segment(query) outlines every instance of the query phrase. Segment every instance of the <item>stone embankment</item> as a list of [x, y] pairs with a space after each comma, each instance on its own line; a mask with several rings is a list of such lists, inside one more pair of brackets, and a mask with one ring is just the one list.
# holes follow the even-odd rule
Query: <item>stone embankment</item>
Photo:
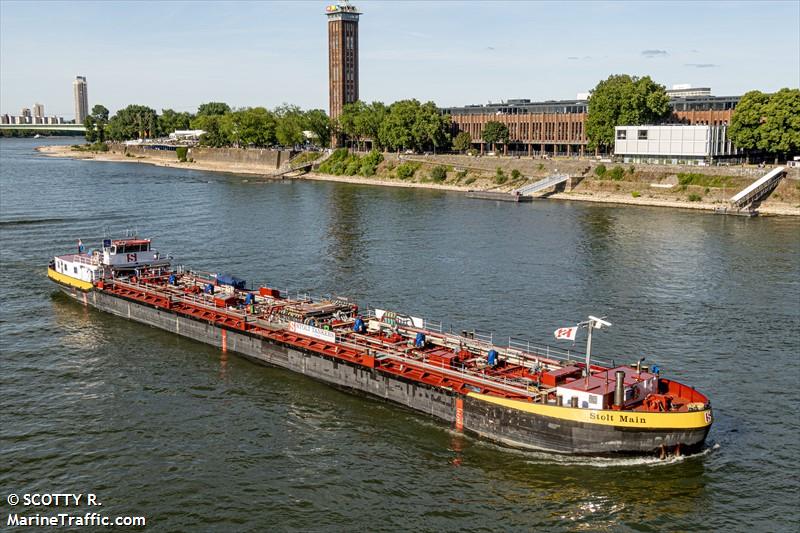
[[[567, 174], [573, 178], [566, 185], [542, 195], [552, 199], [710, 210], [726, 205], [729, 198], [769, 170], [755, 166], [726, 166], [710, 167], [666, 165], [621, 164], [604, 162], [591, 158], [554, 159], [453, 155], [404, 155], [386, 153], [374, 176], [334, 176], [317, 172], [306, 173], [296, 178], [399, 187], [424, 188], [460, 191], [477, 190], [508, 192], [553, 174]], [[111, 144], [108, 152], [92, 152], [74, 151], [68, 146], [48, 146], [37, 149], [45, 155], [106, 161], [146, 163], [169, 167], [253, 175], [268, 178], [282, 168], [292, 156], [293, 152], [262, 149], [209, 148], [191, 148], [186, 156], [187, 162], [180, 162], [175, 152], [154, 150], [141, 147]], [[800, 170], [793, 167], [768, 199], [759, 206], [760, 213], [800, 216]], [[414, 168], [413, 175], [404, 179], [399, 178], [397, 168], [404, 164]], [[432, 169], [438, 166], [446, 167], [446, 178], [437, 180], [431, 177]], [[598, 171], [602, 164], [606, 173]]]

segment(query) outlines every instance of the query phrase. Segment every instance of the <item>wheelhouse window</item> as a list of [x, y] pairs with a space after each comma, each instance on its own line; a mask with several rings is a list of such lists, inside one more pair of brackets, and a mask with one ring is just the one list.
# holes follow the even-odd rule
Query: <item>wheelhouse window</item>
[[616, 138], [619, 140], [626, 140], [626, 130], [618, 130], [616, 133]]
[[648, 138], [648, 130], [640, 130], [642, 129], [638, 130], [638, 140], [647, 140]]

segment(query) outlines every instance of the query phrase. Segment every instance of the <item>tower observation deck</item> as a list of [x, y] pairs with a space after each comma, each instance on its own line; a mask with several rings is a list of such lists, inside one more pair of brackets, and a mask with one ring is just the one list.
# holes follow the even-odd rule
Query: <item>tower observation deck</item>
[[341, 115], [344, 105], [359, 100], [358, 22], [361, 13], [347, 1], [342, 3], [327, 6], [326, 11], [328, 23], [329, 65], [329, 116], [334, 119]]

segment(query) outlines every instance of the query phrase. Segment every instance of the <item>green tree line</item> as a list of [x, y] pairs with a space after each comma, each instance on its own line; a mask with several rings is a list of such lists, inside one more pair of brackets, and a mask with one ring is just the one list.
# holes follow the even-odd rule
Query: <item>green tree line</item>
[[344, 106], [343, 111], [335, 126], [336, 132], [345, 135], [360, 149], [368, 139], [374, 148], [385, 150], [398, 150], [412, 149], [418, 151], [436, 151], [450, 148], [451, 140], [451, 119], [449, 115], [440, 113], [438, 107], [432, 102], [421, 103], [415, 99], [398, 101], [388, 106], [379, 101], [369, 104], [359, 101]]
[[433, 101], [422, 104], [416, 100], [402, 100], [387, 106], [379, 102], [368, 104], [357, 102], [346, 105], [339, 119], [332, 121], [322, 109], [303, 110], [296, 106], [284, 104], [272, 110], [262, 107], [233, 108], [222, 102], [210, 102], [200, 105], [195, 114], [165, 109], [159, 115], [154, 109], [139, 105], [129, 105], [110, 117], [107, 109], [100, 105], [95, 106], [85, 122], [87, 140], [91, 142], [108, 140], [119, 141], [162, 137], [178, 129], [198, 129], [206, 132], [201, 137], [201, 144], [216, 147], [234, 146], [238, 147], [283, 145], [294, 146], [305, 142], [305, 131], [311, 132], [320, 146], [327, 147], [333, 135], [345, 136], [359, 147], [370, 141], [374, 148], [387, 149], [442, 150], [450, 147], [450, 116], [441, 114]]
[[285, 104], [271, 111], [261, 106], [233, 109], [224, 102], [209, 102], [200, 105], [196, 113], [180, 112], [170, 109], [162, 109], [161, 115], [150, 107], [139, 105], [129, 105], [110, 117], [107, 108], [97, 104], [85, 121], [87, 141], [91, 142], [108, 140], [119, 141], [134, 139], [152, 139], [165, 136], [179, 129], [197, 129], [206, 131], [201, 137], [201, 144], [216, 147], [230, 146], [245, 147], [251, 146], [262, 147], [275, 145], [294, 146], [305, 142], [304, 130], [312, 132], [320, 146], [328, 146], [331, 137], [332, 125], [325, 111], [319, 109], [305, 110]]

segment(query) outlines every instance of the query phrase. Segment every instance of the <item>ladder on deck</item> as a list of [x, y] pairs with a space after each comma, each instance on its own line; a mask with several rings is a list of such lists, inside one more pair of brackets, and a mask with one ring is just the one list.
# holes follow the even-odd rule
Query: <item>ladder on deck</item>
[[764, 200], [771, 194], [785, 174], [785, 167], [777, 167], [760, 178], [738, 193], [729, 200], [731, 207], [740, 211], [744, 209], [753, 210]]
[[517, 189], [513, 192], [522, 195], [532, 195], [564, 182], [568, 180], [570, 176], [568, 175], [552, 175], [532, 184], [526, 185]]

